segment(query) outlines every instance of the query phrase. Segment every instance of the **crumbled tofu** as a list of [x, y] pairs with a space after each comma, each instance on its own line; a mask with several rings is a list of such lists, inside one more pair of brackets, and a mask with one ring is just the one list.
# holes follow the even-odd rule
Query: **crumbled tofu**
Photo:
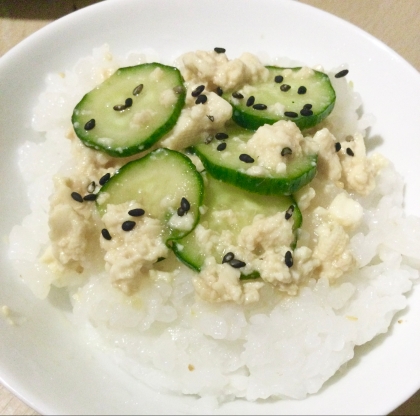
[[168, 249], [161, 237], [162, 233], [162, 226], [160, 221], [145, 215], [136, 219], [136, 226], [130, 231], [124, 231], [121, 227], [122, 223], [127, 220], [133, 218], [128, 216], [127, 212], [131, 209], [138, 208], [138, 202], [133, 201], [117, 205], [108, 204], [107, 211], [102, 218], [105, 227], [109, 232], [113, 239], [109, 240], [101, 238], [100, 242], [102, 249], [106, 252], [104, 257], [106, 264], [106, 269], [109, 271], [112, 282], [126, 292], [129, 292], [138, 279], [147, 274], [157, 260], [162, 257], [166, 257], [168, 253]]
[[343, 192], [336, 196], [330, 205], [328, 209], [329, 214], [341, 225], [346, 228], [350, 228], [354, 227], [359, 224], [362, 218], [363, 214], [363, 209], [359, 202], [352, 199], [347, 193]]
[[158, 82], [162, 79], [164, 75], [164, 71], [161, 68], [157, 67], [150, 73], [149, 78], [151, 81]]
[[218, 264], [214, 258], [210, 257], [207, 260], [202, 272], [197, 276], [193, 278], [193, 285], [198, 295], [204, 300], [211, 302], [233, 301], [239, 304], [245, 304], [254, 302], [259, 300], [259, 289], [265, 284], [261, 282], [249, 282], [245, 284], [241, 284], [240, 280], [240, 270], [231, 267], [229, 264]]
[[[208, 302], [231, 301], [241, 305], [259, 301], [261, 289], [268, 284], [290, 295], [296, 295], [301, 285], [310, 278], [336, 280], [356, 264], [349, 247], [350, 233], [361, 221], [363, 212], [361, 205], [352, 196], [352, 192], [367, 196], [375, 186], [375, 176], [387, 162], [379, 155], [367, 156], [363, 137], [359, 132], [346, 139], [337, 140], [338, 132], [324, 127], [329, 125], [326, 119], [322, 129], [305, 137], [293, 121], [281, 121], [260, 127], [247, 142], [242, 142], [239, 137], [230, 137], [229, 141], [239, 143], [239, 150], [252, 156], [256, 162], [244, 168], [247, 173], [256, 176], [285, 173], [287, 163], [294, 158], [317, 153], [317, 174], [310, 184], [297, 191], [294, 196], [304, 217], [296, 248], [292, 249], [296, 238], [292, 219], [287, 220], [283, 211], [271, 216], [255, 215], [252, 222], [235, 233], [223, 227], [224, 223], [235, 228], [240, 222], [240, 214], [229, 208], [212, 213], [211, 221], [222, 226], [220, 231], [211, 230], [205, 221], [198, 224], [193, 231], [199, 246], [208, 253], [232, 252], [237, 260], [243, 261], [245, 265], [239, 269], [212, 256], [207, 257], [201, 271], [193, 279], [193, 285], [199, 297]], [[68, 177], [55, 178], [55, 192], [51, 200], [49, 224], [51, 244], [45, 251], [42, 260], [56, 273], [62, 275], [69, 271], [81, 275], [97, 249], [114, 285], [128, 294], [137, 289], [139, 280], [150, 276], [151, 280], [170, 282], [177, 271], [160, 271], [153, 268], [158, 259], [168, 256], [169, 250], [162, 238], [163, 228], [161, 221], [146, 215], [136, 218], [134, 228], [125, 232], [121, 226], [124, 221], [134, 219], [126, 214], [130, 209], [139, 207], [139, 201], [107, 206], [107, 211], [101, 220], [92, 203], [79, 203], [70, 197], [72, 191], [83, 192], [91, 181], [97, 181], [106, 173], [113, 173], [133, 158], [115, 158], [82, 145], [71, 129], [66, 136], [72, 141], [72, 150], [77, 164]], [[218, 87], [225, 91], [241, 91], [246, 97], [254, 94], [256, 88], [248, 84], [267, 80], [269, 72], [255, 55], [246, 52], [236, 59], [229, 60], [225, 54], [212, 51], [197, 51], [184, 54], [179, 59], [181, 72], [187, 89], [186, 103], [174, 128], [161, 139], [158, 146], [176, 150], [182, 150], [197, 143], [209, 141], [215, 133], [223, 129], [232, 116], [232, 106], [215, 92]], [[196, 218], [189, 212], [181, 216], [173, 209], [177, 202], [169, 195], [160, 201], [160, 207], [172, 213], [167, 223], [172, 229], [191, 230]], [[134, 113], [130, 124], [131, 129], [145, 129], [158, 114], [147, 108]], [[174, 89], [166, 89], [159, 97], [161, 106], [168, 108], [178, 100]], [[303, 67], [298, 71], [286, 70], [284, 74], [298, 80], [304, 80], [313, 75], [313, 68]], [[150, 81], [159, 83], [165, 73], [157, 67], [150, 75]], [[268, 109], [272, 113], [284, 115], [285, 106], [277, 102]], [[198, 103], [192, 92], [199, 86], [207, 100]], [[258, 272], [261, 279], [242, 281], [240, 276]], [[202, 162], [195, 156], [190, 156], [199, 171], [204, 169]], [[106, 228], [112, 237], [109, 241], [100, 235], [101, 228]], [[110, 196], [103, 191], [98, 202], [103, 205]], [[233, 157], [228, 149], [221, 154], [223, 158]], [[114, 71], [110, 69], [100, 75], [105, 79]], [[111, 144], [109, 139], [105, 137], [100, 140], [103, 145]], [[8, 318], [9, 312], [4, 305], [1, 312]], [[200, 213], [205, 214], [207, 207], [201, 206]], [[182, 245], [177, 243], [178, 250], [182, 250]]]
[[168, 224], [171, 228], [186, 231], [191, 230], [194, 224], [195, 219], [193, 214], [190, 212], [182, 216], [180, 216], [175, 212], [171, 217], [169, 221], [168, 220]]
[[72, 143], [72, 150], [73, 156], [77, 162], [76, 171], [71, 179], [80, 181], [86, 178], [92, 177], [97, 178], [107, 173], [110, 167], [115, 169], [121, 167], [125, 160], [118, 161], [103, 152], [98, 151], [87, 147], [78, 139], [72, 135], [68, 135]]
[[[261, 126], [249, 140], [246, 145], [246, 152], [254, 157], [255, 161], [255, 165], [246, 171], [250, 173], [262, 172], [267, 175], [270, 171], [277, 173], [286, 173], [286, 164], [291, 158], [298, 157], [302, 155], [301, 141], [305, 140], [296, 124], [290, 121], [281, 120], [272, 125], [267, 125]], [[284, 156], [281, 153], [284, 148], [289, 148], [291, 153]], [[254, 166], [262, 167], [264, 170], [255, 171]]]
[[307, 185], [298, 190], [294, 195], [296, 201], [301, 211], [302, 212], [308, 209], [311, 203], [311, 202], [314, 198], [316, 193], [314, 189], [311, 186]]
[[[235, 252], [235, 257], [245, 262], [246, 266], [241, 269], [242, 273], [246, 275], [256, 271], [260, 273], [262, 281], [248, 283], [260, 283], [255, 286], [251, 285], [246, 289], [244, 285], [240, 286], [239, 278], [241, 273], [227, 264], [216, 264], [214, 259], [210, 262], [205, 264], [201, 272], [194, 282], [195, 287], [199, 296], [206, 300], [213, 301], [232, 300], [238, 303], [246, 303], [259, 298], [257, 294], [261, 286], [266, 282], [291, 295], [295, 295], [302, 280], [306, 279], [319, 265], [319, 260], [311, 257], [312, 251], [306, 247], [301, 247], [294, 251], [293, 269], [285, 263], [285, 256], [294, 240], [293, 225], [293, 220], [286, 220], [283, 211], [267, 218], [260, 214], [255, 216], [252, 224], [245, 227], [241, 230], [236, 241], [232, 233], [224, 230], [220, 234], [208, 229], [199, 224], [195, 230], [199, 244], [207, 250], [211, 250], [217, 246], [225, 247], [225, 252]], [[233, 222], [237, 221], [234, 214], [231, 210], [216, 212], [216, 217], [225, 220], [230, 218]], [[220, 276], [225, 272], [229, 276]], [[249, 296], [244, 296], [246, 292]]]
[[227, 264], [218, 264], [214, 258], [208, 258], [202, 272], [197, 277], [193, 278], [193, 284], [198, 295], [204, 300], [215, 302], [227, 301], [231, 300], [237, 303], [242, 303], [243, 297], [243, 293], [239, 278], [240, 278], [240, 271], [231, 267]]
[[293, 220], [286, 220], [285, 217], [284, 212], [280, 212], [270, 217], [265, 217], [258, 213], [254, 218], [252, 224], [243, 228], [239, 234], [238, 239], [238, 244], [246, 250], [257, 254], [263, 252], [280, 250], [284, 247], [290, 247], [294, 239], [292, 227], [293, 225]]
[[[212, 92], [207, 92], [207, 101], [203, 104], [196, 104], [193, 102], [183, 109], [175, 127], [166, 135], [161, 140], [161, 146], [175, 150], [180, 150], [204, 140], [210, 134], [224, 128], [225, 123], [232, 117], [232, 107], [227, 101]], [[212, 116], [213, 121], [210, 120], [209, 115]]]
[[298, 80], [304, 80], [313, 76], [314, 74], [314, 70], [306, 66], [302, 66], [298, 71], [294, 71], [291, 69], [285, 69], [282, 74], [286, 77]]
[[138, 129], [143, 128], [149, 125], [150, 124], [157, 113], [156, 112], [149, 109], [145, 109], [143, 110], [135, 113], [132, 118], [130, 122], [130, 128]]
[[355, 261], [349, 247], [349, 236], [344, 227], [329, 214], [328, 211], [321, 207], [315, 208], [316, 214], [323, 219], [315, 229], [315, 233], [317, 236], [317, 243], [313, 253], [313, 258], [320, 261], [319, 273], [319, 277], [325, 277], [332, 281], [338, 279], [344, 273], [351, 269], [351, 267], [355, 265]]
[[84, 264], [88, 263], [94, 251], [98, 236], [98, 219], [96, 211], [93, 204], [76, 202], [70, 195], [76, 189], [80, 188], [80, 184], [72, 179], [58, 176], [54, 178], [55, 190], [50, 202], [49, 223], [50, 230], [49, 234], [51, 245], [44, 254], [43, 261], [50, 266], [53, 270], [63, 272], [65, 267], [74, 270], [80, 274], [84, 268]]
[[317, 165], [317, 175], [332, 181], [339, 181], [341, 177], [342, 168], [338, 154], [335, 147], [336, 139], [329, 131], [326, 127], [316, 133], [311, 140], [306, 141], [306, 146], [310, 148], [314, 153], [318, 154]]
[[248, 53], [244, 53], [238, 58], [230, 61], [225, 54], [219, 54], [213, 51], [197, 51], [183, 54], [180, 59], [182, 64], [180, 70], [185, 80], [203, 83], [208, 83], [211, 90], [217, 87], [228, 90], [233, 90], [238, 89], [245, 84], [267, 79], [268, 75], [268, 71], [255, 55]]
[[177, 95], [174, 90], [171, 88], [166, 90], [165, 90], [161, 93], [160, 100], [160, 104], [164, 107], [170, 107], [176, 103], [177, 101]]
[[[379, 171], [381, 169], [387, 164], [386, 159], [379, 155], [375, 155], [370, 158], [366, 156], [366, 150], [363, 137], [360, 133], [356, 133], [351, 141], [345, 142], [342, 143], [342, 148], [340, 152], [340, 159], [342, 167], [342, 178], [347, 190], [354, 191], [362, 195], [368, 195], [374, 188], [376, 184], [375, 178]], [[354, 156], [349, 155], [347, 149], [350, 149]]]

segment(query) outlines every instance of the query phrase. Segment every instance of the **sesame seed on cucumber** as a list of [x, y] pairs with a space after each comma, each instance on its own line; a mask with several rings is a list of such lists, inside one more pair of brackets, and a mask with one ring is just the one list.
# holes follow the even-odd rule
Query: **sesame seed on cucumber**
[[144, 151], [149, 148], [174, 127], [184, 106], [186, 93], [182, 76], [177, 68], [157, 63], [148, 63], [135, 66], [120, 68], [110, 77], [98, 86], [86, 94], [73, 110], [72, 123], [76, 134], [85, 145], [105, 152], [114, 157], [127, 157]]
[[318, 124], [330, 114], [334, 107], [336, 96], [328, 75], [322, 72], [305, 67], [285, 68], [267, 65], [268, 75], [267, 80], [245, 85], [237, 91], [225, 91], [223, 97], [233, 106], [233, 120], [242, 127], [253, 130], [265, 124], [273, 124], [280, 120], [291, 120], [302, 130], [312, 127]]
[[168, 149], [160, 148], [139, 159], [130, 162], [125, 165], [102, 186], [96, 199], [97, 207], [101, 215], [105, 214], [109, 204], [117, 205], [133, 201], [139, 205], [135, 211], [127, 212], [127, 219], [132, 220], [137, 212], [141, 212], [141, 216], [150, 216], [162, 222], [163, 231], [162, 238], [168, 244], [170, 240], [182, 237], [192, 230], [199, 221], [200, 213], [199, 208], [202, 204], [203, 192], [203, 179], [190, 159], [182, 153]]

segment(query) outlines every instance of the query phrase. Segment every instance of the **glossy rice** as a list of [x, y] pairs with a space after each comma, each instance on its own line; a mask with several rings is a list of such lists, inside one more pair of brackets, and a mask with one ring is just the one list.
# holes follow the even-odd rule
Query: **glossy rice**
[[[378, 176], [376, 189], [367, 197], [356, 197], [366, 211], [361, 225], [352, 232], [351, 247], [359, 266], [358, 270], [347, 274], [331, 286], [326, 279], [312, 280], [293, 298], [265, 286], [258, 303], [244, 306], [231, 303], [209, 304], [196, 298], [191, 279], [193, 272], [180, 265], [174, 274], [161, 270], [153, 280], [144, 280], [138, 293], [129, 297], [113, 287], [102, 265], [93, 265], [91, 270], [72, 280], [58, 282], [68, 292], [74, 309], [70, 318], [82, 327], [88, 328], [89, 341], [109, 351], [109, 357], [141, 381], [158, 389], [215, 398], [220, 402], [241, 397], [251, 400], [273, 397], [302, 399], [320, 389], [323, 384], [354, 356], [355, 347], [388, 330], [397, 311], [404, 309], [407, 303], [406, 297], [418, 276], [420, 261], [420, 219], [405, 216], [403, 210], [403, 181], [390, 163]], [[53, 189], [52, 176], [57, 173], [70, 176], [73, 164], [69, 140], [64, 139], [71, 126], [70, 118], [75, 105], [100, 79], [120, 67], [156, 60], [157, 56], [151, 53], [132, 53], [126, 57], [114, 57], [104, 45], [62, 74], [50, 74], [46, 81], [46, 89], [34, 111], [33, 128], [46, 136], [41, 143], [27, 142], [19, 150], [19, 165], [26, 184], [32, 213], [12, 230], [10, 237], [10, 255], [18, 272], [37, 297], [46, 298], [53, 278], [48, 269], [38, 259], [48, 243], [48, 199]], [[335, 85], [339, 99], [330, 119], [336, 137], [341, 138], [353, 133], [356, 126], [363, 130], [371, 124], [373, 118], [357, 116], [357, 110], [361, 103], [360, 97], [342, 84]], [[273, 60], [267, 63], [288, 65], [283, 61]]]

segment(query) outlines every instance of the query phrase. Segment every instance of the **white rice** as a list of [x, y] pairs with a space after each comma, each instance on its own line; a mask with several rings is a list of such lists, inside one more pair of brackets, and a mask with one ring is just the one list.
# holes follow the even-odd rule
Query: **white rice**
[[[248, 400], [265, 399], [270, 397], [302, 399], [315, 392], [354, 355], [354, 348], [387, 331], [396, 313], [407, 305], [405, 295], [419, 275], [420, 257], [420, 218], [403, 216], [403, 181], [391, 165], [380, 172], [376, 189], [367, 197], [358, 197], [365, 210], [364, 220], [351, 239], [352, 250], [361, 268], [344, 276], [333, 287], [324, 279], [312, 281], [295, 297], [287, 297], [265, 286], [260, 302], [244, 307], [232, 303], [208, 304], [196, 299], [191, 281], [192, 272], [185, 267], [175, 278], [162, 272], [156, 281], [145, 281], [137, 294], [128, 297], [112, 286], [105, 272], [89, 276], [87, 280], [67, 286], [74, 308], [73, 320], [90, 331], [88, 341], [108, 350], [110, 357], [141, 381], [158, 389], [216, 398], [220, 401], [243, 397]], [[23, 279], [38, 297], [47, 297], [53, 277], [51, 272], [37, 260], [48, 243], [48, 198], [52, 191], [52, 176], [56, 173], [69, 174], [72, 168], [71, 143], [63, 138], [70, 127], [70, 117], [74, 107], [84, 94], [101, 81], [102, 74], [112, 72], [119, 67], [159, 59], [152, 53], [133, 53], [124, 58], [113, 57], [105, 46], [94, 51], [92, 56], [83, 59], [69, 72], [48, 75], [46, 92], [42, 95], [34, 113], [33, 129], [45, 133], [45, 143], [27, 142], [19, 151], [19, 166], [27, 184], [32, 213], [13, 229], [10, 236], [10, 256]], [[339, 90], [336, 108], [332, 117], [339, 121], [340, 129], [334, 132], [339, 138], [352, 133], [355, 125], [364, 130], [372, 120], [367, 117], [359, 120], [355, 112], [362, 102], [357, 94]]]

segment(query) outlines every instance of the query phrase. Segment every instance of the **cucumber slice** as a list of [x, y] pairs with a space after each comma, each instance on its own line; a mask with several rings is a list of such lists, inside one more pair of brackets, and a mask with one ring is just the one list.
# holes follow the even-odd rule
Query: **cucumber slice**
[[148, 63], [130, 67], [120, 68], [109, 78], [82, 98], [73, 111], [72, 121], [75, 132], [85, 145], [105, 152], [114, 157], [126, 157], [148, 149], [175, 125], [185, 103], [186, 94], [181, 74], [177, 68], [156, 63]]
[[[200, 217], [199, 208], [202, 204], [203, 194], [203, 178], [197, 171], [195, 166], [188, 157], [176, 151], [160, 148], [139, 159], [130, 162], [123, 166], [100, 190], [96, 201], [97, 207], [101, 216], [106, 212], [108, 204], [120, 204], [130, 201], [138, 201], [145, 214], [160, 220], [163, 226], [163, 240], [168, 244], [170, 240], [182, 237], [191, 231], [196, 225]], [[184, 197], [190, 205], [188, 212], [178, 216], [178, 210], [181, 206], [181, 201]], [[179, 218], [186, 218], [179, 227], [173, 226], [179, 223]]]
[[[207, 209], [205, 213], [201, 215], [200, 222], [205, 228], [215, 231], [220, 234], [225, 230], [231, 231], [237, 237], [242, 229], [246, 226], [252, 224], [254, 218], [258, 213], [268, 217], [281, 212], [286, 212], [293, 205], [293, 210], [289, 220], [294, 221], [293, 228], [295, 232], [302, 224], [302, 215], [293, 197], [289, 196], [263, 196], [243, 190], [219, 180], [214, 179], [210, 175], [206, 175], [204, 205]], [[196, 271], [200, 271], [207, 256], [214, 256], [220, 264], [227, 250], [221, 242], [211, 248], [200, 246], [197, 238], [196, 229], [186, 236], [173, 243], [172, 248], [176, 256], [186, 265]], [[230, 209], [234, 211], [237, 222], [232, 222], [227, 219], [222, 220], [213, 214], [216, 212]], [[240, 279], [251, 279], [260, 277], [258, 270], [246, 275], [242, 275]], [[292, 247], [296, 246], [296, 239]]]
[[[227, 138], [224, 140], [212, 140], [209, 144], [203, 143], [196, 145], [193, 149], [202, 162], [206, 170], [214, 177], [249, 191], [264, 195], [290, 195], [311, 181], [316, 174], [317, 162], [317, 155], [302, 155], [301, 157], [287, 158], [286, 173], [278, 173], [270, 171], [264, 176], [257, 176], [247, 173], [247, 169], [253, 165], [253, 163], [246, 163], [240, 159], [240, 155], [244, 153], [243, 148], [246, 142], [251, 138], [254, 133], [248, 130], [235, 126], [228, 126], [226, 130]], [[255, 160], [258, 158], [254, 155], [248, 154]], [[224, 150], [221, 150], [221, 145]], [[225, 143], [226, 147], [222, 144]]]
[[[224, 98], [228, 100], [233, 108], [233, 120], [240, 125], [248, 129], [254, 130], [265, 124], [273, 124], [280, 120], [292, 120], [302, 130], [315, 126], [328, 116], [334, 108], [336, 95], [327, 74], [314, 70], [304, 69], [300, 67], [292, 68], [282, 68], [268, 65], [269, 75], [268, 80], [245, 86], [238, 91], [225, 92]], [[234, 98], [240, 96], [244, 98]]]

